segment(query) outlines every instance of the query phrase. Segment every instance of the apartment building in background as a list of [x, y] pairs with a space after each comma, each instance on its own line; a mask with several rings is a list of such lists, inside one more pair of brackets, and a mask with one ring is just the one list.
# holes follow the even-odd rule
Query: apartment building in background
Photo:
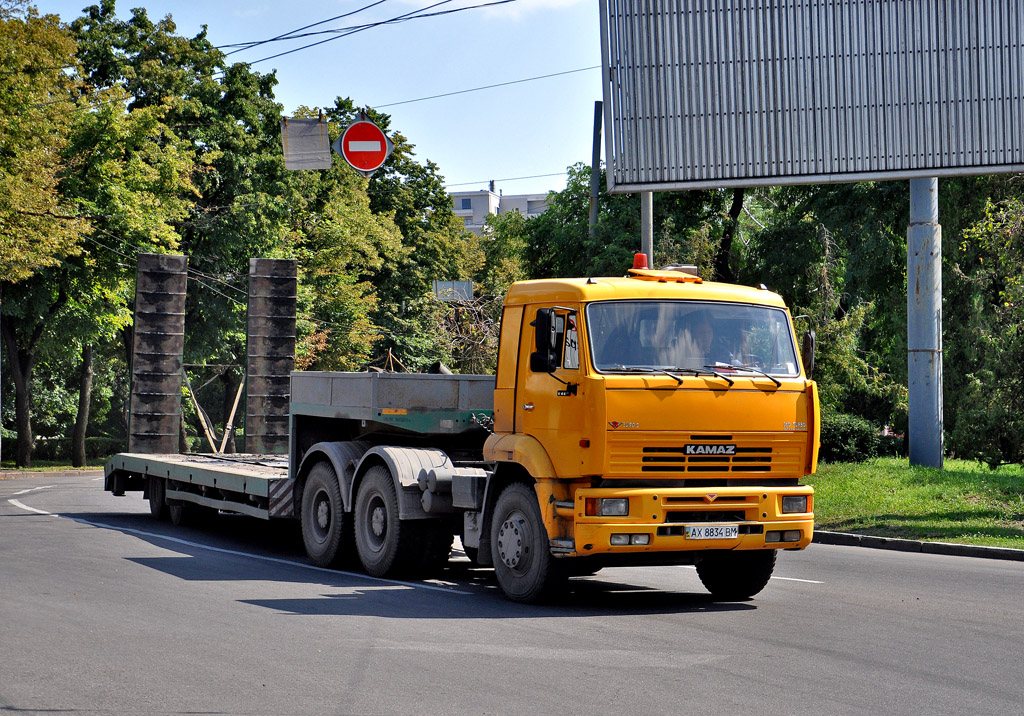
[[481, 236], [486, 218], [489, 214], [498, 215], [512, 211], [517, 211], [527, 218], [538, 216], [547, 209], [547, 194], [531, 194], [505, 195], [501, 192], [495, 193], [493, 181], [488, 190], [449, 192], [452, 197], [455, 215], [462, 219], [467, 229]]

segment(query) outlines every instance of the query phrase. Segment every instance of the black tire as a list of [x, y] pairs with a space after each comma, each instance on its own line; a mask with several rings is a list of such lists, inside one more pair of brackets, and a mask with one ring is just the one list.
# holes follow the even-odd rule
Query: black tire
[[414, 530], [419, 532], [419, 537], [412, 542], [412, 549], [408, 555], [408, 569], [411, 574], [422, 577], [433, 577], [439, 575], [447, 565], [451, 554], [454, 536], [449, 524], [441, 520], [429, 519], [408, 523]]
[[316, 566], [329, 567], [339, 565], [347, 546], [350, 550], [351, 539], [347, 545], [345, 538], [351, 535], [351, 515], [345, 513], [340, 487], [334, 470], [330, 463], [323, 461], [314, 465], [310, 470], [303, 489], [300, 511], [301, 532], [307, 556]]
[[547, 534], [538, 505], [536, 494], [530, 486], [522, 483], [513, 483], [503, 490], [497, 500], [491, 526], [491, 548], [496, 578], [501, 589], [508, 598], [514, 601], [527, 603], [536, 602], [549, 594], [562, 575], [554, 567]]
[[695, 565], [698, 575], [704, 585], [715, 598], [724, 601], [737, 601], [749, 599], [764, 589], [770, 579], [776, 562], [776, 550], [754, 550], [733, 552], [709, 552]]
[[390, 471], [384, 465], [375, 465], [367, 471], [359, 485], [355, 502], [355, 536], [356, 550], [365, 571], [375, 577], [394, 576], [406, 570], [422, 556], [422, 530], [416, 528], [414, 521], [400, 521], [398, 497]]
[[478, 557], [479, 553], [479, 549], [474, 547], [468, 547], [463, 544], [463, 550], [466, 556], [472, 564], [477, 565], [479, 564]]
[[195, 515], [195, 506], [191, 503], [175, 500], [167, 501], [168, 514], [171, 522], [175, 527], [185, 526], [194, 521]]
[[168, 518], [168, 506], [166, 500], [166, 479], [151, 475], [148, 478], [148, 498], [151, 515], [158, 520], [162, 520]]

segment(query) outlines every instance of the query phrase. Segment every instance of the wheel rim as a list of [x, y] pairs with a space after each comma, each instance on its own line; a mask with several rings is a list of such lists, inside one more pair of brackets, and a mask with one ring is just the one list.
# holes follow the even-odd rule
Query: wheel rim
[[316, 536], [319, 541], [323, 541], [327, 539], [330, 532], [332, 515], [331, 514], [331, 506], [329, 496], [325, 490], [320, 490], [314, 495], [313, 506], [313, 512], [314, 518], [312, 526]]
[[382, 496], [378, 494], [374, 494], [367, 504], [366, 511], [366, 542], [373, 552], [380, 552], [386, 543], [388, 532], [388, 521], [387, 508]]
[[530, 555], [531, 533], [529, 523], [526, 517], [522, 512], [517, 510], [509, 514], [500, 526], [498, 533], [497, 550], [499, 558], [504, 565], [515, 573], [524, 573], [529, 565]]

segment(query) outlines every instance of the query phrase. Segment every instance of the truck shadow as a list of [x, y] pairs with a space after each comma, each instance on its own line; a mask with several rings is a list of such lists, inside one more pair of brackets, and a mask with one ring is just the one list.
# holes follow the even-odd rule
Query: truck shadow
[[301, 537], [293, 524], [222, 515], [196, 525], [177, 528], [146, 515], [98, 513], [67, 515], [91, 525], [123, 532], [159, 548], [175, 552], [174, 556], [126, 557], [128, 561], [189, 582], [251, 581], [261, 583], [257, 591], [266, 592], [268, 583], [308, 584], [318, 594], [300, 597], [237, 600], [241, 602], [296, 616], [370, 616], [399, 619], [492, 619], [566, 617], [585, 617], [618, 614], [660, 614], [743, 611], [756, 609], [756, 602], [715, 602], [708, 594], [656, 589], [642, 584], [619, 582], [613, 574], [571, 579], [543, 604], [525, 605], [507, 601], [498, 589], [491, 569], [474, 566], [457, 549], [439, 578], [427, 581], [378, 579], [358, 572], [318, 568], [306, 562]]

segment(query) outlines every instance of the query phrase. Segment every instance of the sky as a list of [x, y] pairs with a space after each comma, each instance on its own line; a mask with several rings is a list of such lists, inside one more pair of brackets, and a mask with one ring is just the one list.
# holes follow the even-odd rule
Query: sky
[[[516, 0], [505, 4], [379, 26], [344, 37], [334, 33], [283, 42], [271, 42], [233, 54], [227, 59], [250, 62], [261, 74], [275, 70], [279, 83], [274, 92], [287, 117], [297, 106], [330, 107], [337, 96], [349, 97], [359, 106], [372, 106], [392, 115], [392, 127], [414, 143], [418, 161], [434, 160], [450, 191], [483, 190], [493, 178], [497, 190], [507, 194], [543, 193], [564, 188], [566, 167], [591, 159], [594, 102], [601, 99], [600, 69], [592, 69], [600, 65], [598, 0]], [[264, 40], [371, 5], [375, 0], [294, 0], [288, 3], [246, 0], [117, 0], [117, 16], [128, 20], [134, 7], [144, 7], [152, 20], [172, 15], [179, 35], [194, 36], [206, 24], [210, 41], [218, 46]], [[383, 0], [370, 9], [308, 29], [306, 33], [383, 21], [436, 4], [439, 0]], [[58, 14], [66, 23], [81, 15], [89, 0], [34, 0], [40, 12]], [[565, 72], [569, 74], [423, 101], [383, 106], [430, 96]], [[448, 0], [426, 12], [465, 8], [494, 0]], [[327, 38], [337, 38], [318, 46], [262, 62], [257, 60]]]

